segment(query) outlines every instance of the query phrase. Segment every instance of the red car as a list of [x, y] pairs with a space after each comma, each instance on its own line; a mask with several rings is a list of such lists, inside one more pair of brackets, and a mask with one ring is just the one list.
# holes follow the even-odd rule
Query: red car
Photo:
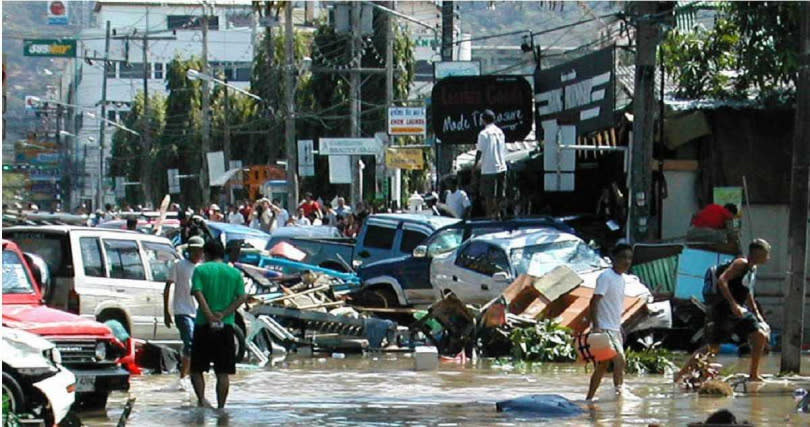
[[2, 311], [2, 326], [28, 331], [41, 336], [54, 343], [61, 354], [62, 364], [76, 375], [77, 404], [86, 408], [105, 407], [109, 393], [116, 390], [128, 391], [130, 373], [121, 366], [121, 359], [128, 355], [129, 349], [114, 336], [112, 330], [105, 324], [70, 313], [47, 307], [44, 303], [39, 281], [35, 277], [47, 276], [47, 269], [43, 261], [30, 266], [26, 257], [14, 242], [3, 239], [2, 276], [3, 288]]

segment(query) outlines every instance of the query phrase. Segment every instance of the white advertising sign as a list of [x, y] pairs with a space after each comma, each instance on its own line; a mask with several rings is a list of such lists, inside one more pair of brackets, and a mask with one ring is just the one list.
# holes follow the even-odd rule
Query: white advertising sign
[[47, 2], [47, 9], [48, 25], [68, 25], [68, 6], [67, 1], [56, 0], [52, 0]]
[[319, 141], [319, 154], [332, 156], [367, 155], [378, 155], [382, 150], [382, 145], [380, 141], [375, 138], [321, 138]]
[[402, 135], [425, 135], [427, 126], [426, 117], [426, 109], [423, 107], [390, 107], [388, 110], [388, 133], [393, 136]]
[[434, 63], [434, 78], [437, 80], [447, 77], [456, 76], [477, 76], [481, 75], [481, 66], [480, 61], [443, 61]]
[[336, 156], [332, 155], [328, 157], [329, 163], [329, 179], [331, 184], [350, 184], [352, 181], [350, 156]]
[[215, 152], [211, 152], [207, 153], [208, 172], [209, 178], [209, 183], [214, 181], [221, 177], [225, 174], [225, 167], [224, 152], [220, 151]]
[[315, 176], [315, 163], [313, 151], [314, 147], [313, 140], [298, 140], [298, 172], [300, 176]]

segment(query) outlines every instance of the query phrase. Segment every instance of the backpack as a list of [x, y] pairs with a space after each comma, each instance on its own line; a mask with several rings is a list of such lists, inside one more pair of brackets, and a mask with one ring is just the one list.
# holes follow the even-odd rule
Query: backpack
[[704, 298], [704, 302], [709, 301], [713, 297], [717, 295], [717, 289], [716, 285], [719, 277], [731, 264], [734, 261], [729, 261], [729, 262], [712, 266], [707, 269], [704, 275], [704, 284], [702, 292]]

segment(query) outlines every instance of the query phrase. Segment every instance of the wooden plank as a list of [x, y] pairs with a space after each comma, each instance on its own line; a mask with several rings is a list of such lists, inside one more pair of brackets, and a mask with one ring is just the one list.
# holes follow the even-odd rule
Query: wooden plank
[[583, 279], [567, 266], [562, 265], [555, 268], [541, 277], [534, 279], [533, 287], [549, 301], [555, 301], [563, 295], [573, 290], [583, 282]]
[[[664, 159], [664, 171], [697, 171], [699, 168], [699, 162], [696, 160], [686, 160]], [[651, 163], [653, 171], [659, 171], [659, 161], [654, 159]]]

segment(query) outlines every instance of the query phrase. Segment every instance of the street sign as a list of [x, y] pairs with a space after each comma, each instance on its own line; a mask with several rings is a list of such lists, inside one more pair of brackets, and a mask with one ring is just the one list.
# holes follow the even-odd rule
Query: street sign
[[48, 25], [68, 25], [68, 8], [67, 1], [53, 0], [47, 2], [47, 9]]
[[180, 193], [180, 187], [179, 176], [178, 178], [179, 173], [178, 169], [168, 169], [167, 172], [168, 179], [169, 193], [176, 194]]
[[533, 119], [532, 90], [528, 81], [522, 76], [489, 76], [448, 77], [441, 80], [434, 85], [431, 96], [432, 126], [435, 133], [443, 144], [476, 144], [479, 131], [484, 127], [483, 114], [486, 109], [492, 110], [496, 115], [495, 123], [503, 132], [507, 142], [522, 141], [532, 129]]
[[434, 79], [438, 81], [446, 77], [459, 76], [479, 76], [481, 73], [481, 64], [479, 59], [475, 61], [448, 61], [434, 62]]
[[390, 148], [386, 148], [385, 163], [387, 168], [395, 168], [411, 170], [424, 170], [424, 157], [422, 148], [394, 147]]
[[426, 117], [426, 109], [423, 107], [390, 107], [388, 110], [388, 133], [393, 136], [404, 135], [425, 135], [427, 126]]
[[352, 181], [350, 156], [344, 155], [330, 155], [328, 159], [329, 163], [329, 182], [333, 184], [350, 184]]
[[313, 140], [298, 140], [298, 172], [300, 176], [315, 176], [315, 164], [313, 150], [314, 145]]
[[39, 57], [60, 57], [75, 58], [77, 54], [76, 40], [70, 39], [24, 39], [24, 56]]
[[319, 155], [336, 155], [340, 156], [357, 155], [376, 155], [382, 151], [382, 144], [378, 139], [374, 138], [319, 138]]

